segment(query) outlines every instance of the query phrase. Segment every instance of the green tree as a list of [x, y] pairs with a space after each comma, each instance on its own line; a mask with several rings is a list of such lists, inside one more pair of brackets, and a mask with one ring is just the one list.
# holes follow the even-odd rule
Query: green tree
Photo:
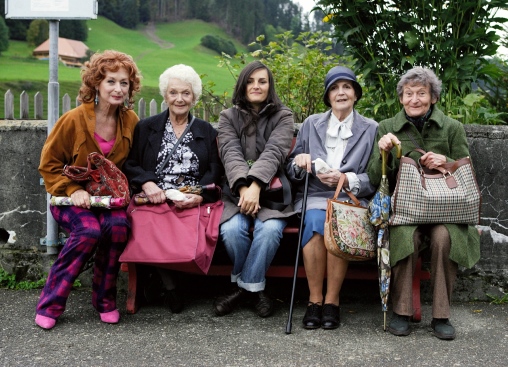
[[2, 52], [7, 50], [9, 45], [9, 31], [3, 18], [0, 18], [0, 56]]
[[[99, 15], [105, 17], [118, 24], [120, 24], [120, 12], [121, 14], [119, 0], [109, 0], [105, 1], [100, 1], [99, 6]], [[129, 10], [132, 11], [132, 9]]]
[[207, 22], [211, 20], [211, 15], [210, 2], [201, 0], [189, 0], [187, 6], [187, 13], [190, 18], [200, 19]]
[[354, 58], [356, 71], [361, 72], [369, 91], [359, 104], [379, 120], [395, 114], [400, 109], [396, 92], [396, 84], [401, 74], [416, 65], [422, 65], [433, 69], [443, 82], [442, 106], [450, 115], [454, 115], [454, 111], [472, 91], [473, 83], [482, 78], [487, 79], [500, 77], [500, 70], [487, 60], [496, 53], [499, 37], [496, 32], [507, 19], [496, 16], [496, 9], [508, 7], [508, 0], [451, 0], [444, 2], [436, 0], [358, 0], [354, 1], [320, 0], [317, 1], [335, 28], [335, 36], [345, 45], [345, 52]]
[[81, 41], [86, 41], [88, 36], [88, 28], [85, 20], [61, 20], [59, 24], [59, 36], [65, 38]]
[[36, 19], [31, 22], [29, 27], [27, 31], [27, 36], [26, 40], [28, 44], [34, 46], [38, 46], [49, 38], [49, 24], [47, 20], [43, 19]]
[[117, 23], [125, 28], [134, 29], [136, 28], [139, 21], [138, 0], [121, 0], [121, 9], [129, 9], [129, 11], [122, 11], [118, 13], [119, 17]]
[[31, 21], [30, 20], [12, 19], [5, 19], [6, 24], [9, 29], [10, 39], [14, 40], [25, 41], [26, 41], [27, 30]]
[[5, 5], [6, 5], [4, 1], [0, 1], [0, 16], [4, 21], [9, 30], [9, 38], [13, 40], [17, 40], [24, 41], [26, 40], [26, 32], [30, 23], [30, 20], [16, 19], [5, 19]]
[[139, 3], [139, 21], [142, 23], [146, 23], [150, 21], [151, 20], [149, 0], [140, 0]]

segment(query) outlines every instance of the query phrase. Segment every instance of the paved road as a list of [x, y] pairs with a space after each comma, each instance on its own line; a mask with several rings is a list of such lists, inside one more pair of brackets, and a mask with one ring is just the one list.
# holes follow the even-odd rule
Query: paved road
[[[339, 329], [331, 331], [319, 330], [309, 331], [301, 328], [300, 323], [304, 313], [305, 292], [299, 292], [294, 314], [293, 331], [289, 336], [284, 333], [288, 314], [288, 302], [286, 298], [277, 300], [275, 315], [266, 319], [258, 318], [248, 306], [224, 317], [214, 317], [211, 308], [211, 290], [220, 288], [225, 280], [219, 279], [206, 283], [201, 276], [198, 281], [186, 285], [187, 306], [181, 314], [173, 315], [160, 304], [144, 306], [136, 315], [125, 315], [125, 292], [119, 294], [121, 321], [118, 325], [102, 324], [90, 303], [91, 293], [89, 288], [72, 291], [66, 311], [52, 331], [44, 331], [34, 324], [34, 310], [40, 291], [20, 291], [0, 290], [0, 366], [248, 366], [508, 366], [508, 305], [493, 305], [486, 303], [462, 303], [453, 305], [453, 323], [457, 331], [457, 338], [453, 341], [442, 341], [432, 336], [430, 328], [430, 305], [422, 304], [423, 318], [421, 323], [413, 325], [413, 333], [407, 337], [396, 337], [382, 331], [382, 316], [377, 298], [357, 297], [361, 292], [372, 285], [360, 281], [350, 284], [342, 293], [342, 323]], [[285, 293], [290, 285], [290, 279], [281, 283]], [[282, 288], [271, 287], [272, 291]]]

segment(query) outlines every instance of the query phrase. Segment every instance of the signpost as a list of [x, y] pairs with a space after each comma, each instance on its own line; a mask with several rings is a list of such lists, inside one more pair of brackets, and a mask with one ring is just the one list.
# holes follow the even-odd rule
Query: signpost
[[[48, 135], [59, 117], [59, 94], [58, 71], [58, 51], [59, 21], [63, 19], [97, 19], [98, 9], [98, 0], [5, 0], [5, 18], [16, 19], [47, 19], [49, 23], [49, 39], [50, 43], [49, 52], [49, 72], [48, 95]], [[54, 254], [58, 253], [59, 238], [58, 233], [58, 226], [53, 218], [49, 209], [50, 195], [47, 193], [47, 227], [46, 238], [42, 241], [47, 247], [47, 254]]]

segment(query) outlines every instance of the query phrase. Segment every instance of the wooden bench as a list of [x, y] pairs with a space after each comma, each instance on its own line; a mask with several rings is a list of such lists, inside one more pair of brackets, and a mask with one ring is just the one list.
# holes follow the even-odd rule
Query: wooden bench
[[[284, 235], [281, 243], [281, 247], [285, 247], [284, 240], [291, 236], [291, 240], [287, 241], [290, 247], [292, 263], [287, 261], [282, 264], [278, 264], [275, 258], [266, 275], [267, 277], [292, 278], [294, 275], [294, 261], [296, 254], [295, 247], [298, 243], [299, 224], [291, 223], [283, 231]], [[138, 293], [138, 270], [135, 263], [122, 263], [121, 270], [128, 273], [128, 289], [127, 304], [126, 308], [128, 313], [132, 314], [136, 313], [139, 308]], [[420, 284], [420, 281], [430, 279], [430, 273], [421, 269], [421, 257], [417, 263], [413, 279], [413, 307], [414, 313], [412, 318], [413, 322], [421, 322]], [[346, 279], [361, 280], [374, 280], [378, 281], [378, 271], [377, 264], [369, 266], [356, 266], [351, 261], [346, 274]], [[232, 264], [215, 264], [215, 256], [208, 273], [209, 276], [230, 276], [232, 268]], [[304, 268], [300, 261], [297, 274], [300, 279], [306, 277]], [[293, 139], [291, 149], [292, 150], [296, 142], [296, 131]]]
[[[294, 254], [290, 257], [291, 261], [285, 261], [283, 264], [277, 263], [276, 258], [268, 270], [266, 276], [280, 278], [292, 278], [294, 274], [294, 261], [296, 254], [296, 246], [298, 242], [298, 238], [299, 226], [288, 225], [284, 230], [283, 243], [281, 240], [281, 247], [289, 247], [284, 249]], [[127, 313], [132, 314], [136, 313], [140, 306], [139, 298], [138, 266], [134, 263], [122, 263], [121, 270], [128, 273], [128, 292], [126, 306]], [[413, 279], [413, 307], [414, 313], [412, 319], [413, 322], [421, 322], [420, 280], [430, 280], [430, 273], [421, 267], [421, 257], [417, 263], [415, 273]], [[371, 261], [367, 264], [362, 262], [362, 266], [358, 266], [351, 262], [346, 275], [346, 279], [359, 280], [367, 280], [378, 281], [378, 274], [377, 263]], [[232, 264], [217, 264], [214, 259], [208, 273], [208, 276], [230, 276], [232, 268]], [[306, 277], [303, 265], [299, 263], [297, 275], [300, 279]], [[218, 246], [223, 246], [219, 243]]]

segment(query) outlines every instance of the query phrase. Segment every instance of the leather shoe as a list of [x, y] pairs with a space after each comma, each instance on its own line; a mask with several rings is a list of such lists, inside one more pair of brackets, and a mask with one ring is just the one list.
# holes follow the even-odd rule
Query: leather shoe
[[325, 304], [322, 309], [321, 327], [324, 329], [335, 329], [339, 327], [340, 323], [340, 307], [336, 305], [332, 304]]
[[263, 317], [267, 317], [271, 315], [273, 311], [273, 302], [267, 295], [264, 291], [258, 291], [257, 294], [259, 298], [258, 301], [255, 306], [258, 316]]
[[321, 323], [322, 311], [323, 307], [321, 304], [309, 302], [307, 306], [306, 312], [303, 319], [303, 327], [306, 329], [315, 329], [320, 327]]
[[164, 306], [165, 304], [169, 308], [172, 313], [180, 313], [183, 309], [183, 305], [184, 305], [182, 297], [176, 289], [171, 289], [173, 290], [165, 290], [164, 293]]
[[238, 304], [245, 295], [247, 291], [237, 286], [233, 291], [233, 292], [227, 295], [219, 297], [215, 300], [213, 305], [216, 316], [223, 316], [230, 313]]
[[409, 326], [409, 316], [407, 316], [399, 315], [394, 312], [391, 319], [388, 327], [388, 331], [394, 335], [399, 336], [406, 336], [410, 334], [411, 330]]
[[431, 326], [433, 330], [433, 335], [440, 339], [445, 340], [453, 340], [455, 337], [455, 330], [448, 319], [441, 319], [433, 318], [431, 324]]

